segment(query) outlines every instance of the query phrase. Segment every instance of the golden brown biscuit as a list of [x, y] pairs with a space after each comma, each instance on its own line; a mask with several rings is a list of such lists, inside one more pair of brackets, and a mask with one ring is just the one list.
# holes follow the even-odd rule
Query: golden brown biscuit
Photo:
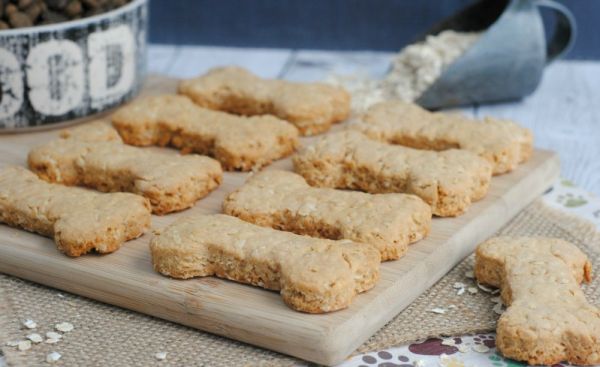
[[274, 160], [282, 158], [292, 153], [298, 145], [298, 130], [287, 122], [271, 116], [242, 117], [200, 107], [184, 96], [162, 95], [160, 96], [141, 97], [118, 110], [112, 117], [112, 122], [125, 142], [137, 146], [157, 145], [162, 146], [173, 146], [185, 152], [194, 152], [215, 157], [226, 170], [248, 170], [269, 164]]
[[154, 269], [164, 275], [184, 279], [200, 276], [216, 276], [281, 292], [285, 303], [295, 310], [312, 313], [320, 313], [333, 311], [348, 307], [356, 295], [373, 287], [379, 276], [380, 253], [372, 246], [346, 241], [334, 241], [293, 234], [251, 224], [234, 217], [220, 214], [208, 215], [194, 215], [181, 218], [164, 229], [151, 240], [150, 247]]
[[372, 194], [323, 188], [314, 188], [308, 185], [302, 176], [286, 171], [266, 170], [252, 176], [242, 187], [228, 195], [222, 205], [225, 213], [259, 225], [306, 235], [337, 240], [346, 239], [372, 245], [379, 249], [383, 261], [397, 259], [404, 255], [409, 244], [424, 238], [429, 231], [431, 220], [431, 208], [417, 196], [404, 194]]
[[358, 121], [350, 126], [375, 140], [421, 149], [442, 150], [457, 148], [468, 150], [488, 160], [492, 165], [494, 175], [502, 174], [514, 170], [518, 164], [527, 160], [531, 155], [533, 148], [533, 136], [530, 130], [512, 122], [490, 118], [486, 118], [481, 122], [460, 115], [452, 114], [432, 113], [415, 104], [401, 101], [389, 101], [376, 104], [369, 109]]
[[440, 216], [456, 216], [465, 212], [473, 201], [479, 200], [486, 195], [491, 177], [491, 166], [487, 161], [468, 151], [452, 149], [440, 152], [414, 149], [406, 147], [377, 142], [356, 131], [346, 131], [326, 135], [312, 145], [305, 148], [293, 157], [295, 170], [299, 173], [313, 186], [362, 190], [371, 193], [407, 193], [417, 195], [432, 207], [432, 214]]
[[208, 157], [193, 154], [184, 156], [126, 145], [116, 141], [81, 141], [74, 137], [66, 139], [58, 139], [33, 149], [28, 153], [28, 167], [46, 181], [71, 185], [87, 186], [105, 192], [129, 192], [149, 198], [154, 214], [164, 214], [185, 209], [194, 205], [196, 201], [206, 196], [222, 182], [222, 172], [219, 162]]
[[564, 361], [576, 364], [590, 365], [600, 363], [600, 309], [588, 303], [579, 285], [584, 280], [589, 282], [591, 278], [591, 265], [586, 255], [570, 243], [560, 239], [535, 237], [497, 237], [489, 240], [478, 246], [476, 253], [475, 274], [479, 282], [501, 288], [501, 296], [504, 303], [508, 308], [502, 315], [497, 325], [496, 347], [506, 357], [527, 362], [531, 364], [551, 365]]
[[53, 237], [59, 250], [69, 256], [79, 256], [94, 250], [100, 253], [108, 253], [118, 250], [123, 242], [139, 237], [151, 225], [150, 205], [146, 198], [128, 193], [101, 193], [81, 188], [68, 187], [61, 185], [48, 183], [40, 179], [33, 173], [21, 167], [10, 166], [0, 169], [0, 221], [9, 225], [22, 228], [29, 231], [36, 232], [48, 237]]
[[65, 139], [71, 138], [83, 141], [88, 141], [92, 142], [97, 141], [113, 141], [122, 142], [120, 135], [112, 125], [111, 121], [106, 119], [102, 119], [89, 122], [70, 128], [60, 131], [59, 136]]
[[213, 69], [203, 75], [193, 79], [182, 81], [179, 86], [179, 93], [186, 95], [199, 105], [208, 108], [249, 116], [270, 114], [293, 123], [299, 130], [302, 135], [313, 135], [329, 130], [332, 124], [342, 121], [348, 117], [350, 110], [350, 95], [341, 88], [321, 83], [297, 83], [279, 80], [268, 80], [260, 78], [244, 69], [237, 67], [222, 67]]

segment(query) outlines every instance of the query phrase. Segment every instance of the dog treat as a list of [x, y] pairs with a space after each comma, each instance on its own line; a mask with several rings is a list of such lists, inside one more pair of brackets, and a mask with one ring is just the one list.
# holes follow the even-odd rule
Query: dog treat
[[487, 161], [468, 151], [452, 149], [440, 152], [414, 149], [375, 141], [356, 131], [345, 131], [324, 136], [314, 144], [305, 148], [294, 157], [294, 168], [313, 186], [361, 190], [371, 193], [384, 193], [401, 192], [417, 195], [432, 207], [432, 214], [439, 216], [456, 216], [465, 212], [472, 202], [481, 199], [486, 195], [491, 177], [491, 166]]
[[496, 347], [506, 357], [538, 365], [552, 365], [565, 361], [573, 364], [594, 365], [600, 363], [600, 310], [588, 303], [579, 285], [582, 281], [591, 281], [591, 264], [585, 254], [572, 244], [561, 239], [534, 237], [497, 237], [489, 240], [479, 246], [476, 251], [475, 274], [479, 282], [501, 288], [501, 298], [508, 308], [499, 319], [497, 326]]
[[123, 242], [139, 237], [151, 224], [150, 204], [145, 198], [128, 193], [100, 193], [86, 189], [48, 183], [40, 179], [33, 173], [21, 167], [10, 166], [0, 169], [0, 221], [14, 227], [18, 227], [53, 238], [59, 250], [69, 256], [79, 256], [94, 250], [100, 253], [108, 253], [118, 250]]
[[244, 115], [261, 115], [270, 114], [290, 122], [296, 126], [302, 135], [313, 135], [329, 130], [332, 124], [342, 121], [348, 117], [350, 110], [350, 95], [341, 88], [321, 83], [300, 83], [278, 80], [267, 80], [259, 78], [246, 70], [238, 67], [222, 67], [213, 69], [207, 73], [197, 78], [182, 81], [179, 86], [179, 93], [186, 95], [199, 105], [208, 108]]
[[320, 313], [338, 310], [349, 306], [355, 295], [373, 287], [379, 276], [380, 253], [372, 246], [346, 240], [336, 241], [321, 239], [270, 229], [245, 222], [237, 218], [221, 214], [188, 216], [179, 219], [164, 229], [151, 240], [150, 246], [154, 270], [168, 276], [185, 279], [200, 276], [216, 276], [281, 292], [284, 302], [296, 310], [311, 313]]
[[151, 202], [153, 214], [164, 214], [189, 208], [198, 200], [204, 197], [218, 186], [222, 179], [222, 172], [219, 162], [211, 158], [194, 154], [184, 156], [135, 147], [112, 141], [97, 142], [81, 141], [75, 138], [55, 140], [31, 150], [28, 156], [29, 168], [46, 181], [71, 185], [87, 186], [105, 192], [125, 191], [144, 196]]
[[383, 261], [397, 259], [404, 255], [409, 244], [425, 237], [429, 231], [431, 220], [431, 208], [417, 196], [404, 194], [372, 194], [323, 188], [314, 188], [308, 185], [302, 176], [287, 171], [265, 170], [253, 176], [238, 190], [228, 195], [223, 204], [223, 208], [225, 213], [259, 225], [315, 237], [329, 238], [334, 240], [345, 239], [374, 245], [380, 252]]
[[455, 114], [432, 113], [415, 104], [397, 101], [379, 103], [371, 107], [352, 127], [360, 131], [371, 138], [381, 141], [420, 149], [443, 150], [455, 148], [468, 150], [488, 160], [492, 165], [493, 174], [497, 175], [512, 171], [522, 162], [526, 161], [530, 157], [533, 147], [533, 137], [531, 131], [512, 122], [490, 118], [486, 118], [480, 122]]
[[98, 120], [87, 123], [85, 123], [75, 127], [63, 130], [59, 134], [60, 137], [66, 139], [73, 138], [82, 141], [88, 141], [92, 142], [99, 141], [113, 141], [122, 142], [120, 135], [109, 120]]
[[294, 126], [285, 121], [269, 116], [243, 117], [203, 108], [198, 106], [185, 96], [169, 95], [141, 97], [118, 110], [112, 117], [113, 124], [126, 143], [139, 146], [157, 145], [162, 146], [171, 145], [187, 153], [192, 152], [213, 156], [220, 161], [225, 170], [248, 170], [268, 164], [274, 160], [284, 157], [292, 153], [298, 145], [298, 131]]

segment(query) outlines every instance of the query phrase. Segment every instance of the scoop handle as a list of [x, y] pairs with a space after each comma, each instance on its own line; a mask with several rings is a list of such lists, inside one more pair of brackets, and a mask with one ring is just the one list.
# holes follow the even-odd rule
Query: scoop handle
[[547, 64], [567, 53], [572, 47], [575, 41], [577, 32], [577, 27], [574, 15], [572, 13], [567, 7], [553, 0], [537, 0], [536, 5], [553, 10], [556, 16], [556, 23], [553, 38], [547, 43]]

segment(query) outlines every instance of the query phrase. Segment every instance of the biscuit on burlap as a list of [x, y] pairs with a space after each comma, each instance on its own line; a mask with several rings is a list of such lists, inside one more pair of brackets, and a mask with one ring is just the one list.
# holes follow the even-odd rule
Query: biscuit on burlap
[[40, 179], [33, 173], [21, 167], [10, 166], [0, 169], [0, 221], [9, 225], [41, 234], [48, 237], [53, 237], [59, 250], [69, 256], [79, 256], [94, 250], [99, 253], [108, 253], [118, 250], [123, 242], [140, 236], [150, 227], [151, 221], [150, 205], [147, 199], [130, 193], [99, 193], [91, 190], [48, 183]]
[[306, 147], [293, 157], [295, 170], [303, 176], [312, 186], [362, 190], [371, 193], [407, 193], [417, 195], [432, 207], [432, 214], [440, 216], [456, 216], [465, 212], [473, 201], [479, 200], [486, 195], [491, 178], [491, 164], [470, 151], [453, 149], [440, 152], [416, 149], [383, 143], [371, 139], [356, 131], [345, 131], [326, 135], [319, 139], [312, 145]]
[[253, 285], [280, 292], [285, 303], [295, 310], [311, 313], [324, 313], [348, 307], [356, 295], [373, 287], [379, 276], [380, 253], [373, 246], [347, 241], [335, 241], [304, 236], [263, 227], [245, 222], [238, 218], [221, 214], [207, 215], [193, 215], [181, 218], [165, 228], [151, 240], [150, 247], [154, 269], [167, 276], [184, 279], [201, 276], [215, 276]]
[[405, 194], [373, 194], [324, 188], [315, 188], [308, 185], [302, 176], [289, 171], [265, 170], [250, 177], [243, 186], [228, 195], [222, 204], [225, 213], [259, 225], [306, 235], [337, 240], [344, 239], [370, 244], [379, 249], [383, 261], [397, 259], [404, 255], [409, 244], [424, 238], [429, 231], [431, 220], [431, 208], [417, 196]]
[[226, 170], [248, 170], [269, 164], [274, 160], [282, 158], [292, 153], [298, 145], [298, 130], [288, 122], [269, 115], [250, 117], [239, 116], [200, 107], [184, 96], [172, 95], [160, 95], [139, 98], [119, 109], [112, 116], [112, 122], [125, 142], [132, 145], [141, 146], [157, 145], [162, 146], [173, 146], [187, 153], [192, 152], [211, 156], [218, 160]]
[[600, 364], [600, 309], [589, 304], [579, 285], [583, 281], [591, 281], [591, 264], [585, 254], [574, 245], [562, 239], [538, 237], [495, 237], [478, 246], [476, 253], [475, 274], [479, 282], [500, 287], [502, 300], [508, 308], [499, 319], [497, 326], [496, 346], [504, 356], [534, 364], [552, 365], [564, 361], [576, 364]]
[[533, 136], [530, 130], [510, 121], [496, 119], [487, 117], [481, 122], [456, 114], [432, 113], [415, 104], [401, 101], [389, 101], [375, 104], [357, 121], [352, 124], [351, 128], [358, 130], [373, 139], [394, 144], [398, 144], [419, 149], [443, 150], [456, 148], [470, 151], [488, 160], [492, 165], [494, 175], [502, 174], [514, 170], [521, 163], [525, 161], [531, 156], [533, 148]]
[[178, 92], [189, 97], [197, 104], [204, 107], [248, 116], [270, 114], [290, 122], [296, 126], [302, 135], [313, 135], [329, 130], [332, 124], [345, 120], [348, 116], [350, 111], [350, 95], [341, 88], [321, 83], [302, 83], [279, 80], [262, 79], [246, 70], [238, 67], [219, 67], [211, 70], [205, 74], [198, 77], [180, 82]]

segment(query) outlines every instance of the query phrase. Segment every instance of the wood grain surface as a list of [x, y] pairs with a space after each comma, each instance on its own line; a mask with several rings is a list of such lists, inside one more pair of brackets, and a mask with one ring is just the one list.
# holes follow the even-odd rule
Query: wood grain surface
[[[323, 315], [312, 315], [296, 312], [285, 306], [277, 293], [212, 277], [182, 281], [167, 278], [153, 272], [148, 246], [152, 233], [127, 243], [117, 252], [107, 255], [89, 255], [73, 259], [60, 254], [52, 240], [0, 224], [0, 272], [6, 273], [63, 290], [221, 335], [323, 364], [338, 363], [472, 251], [477, 244], [492, 234], [524, 207], [548, 188], [558, 175], [559, 167], [556, 154], [546, 151], [536, 150], [531, 160], [512, 173], [494, 178], [487, 197], [471, 207], [467, 214], [457, 218], [434, 219], [430, 237], [411, 246], [406, 256], [399, 260], [382, 264], [381, 279], [374, 289], [357, 297], [349, 309]], [[55, 138], [57, 130], [0, 136], [0, 165], [13, 164], [24, 165], [27, 152], [31, 147]], [[226, 173], [221, 187], [188, 211], [164, 216], [153, 216], [153, 229], [160, 229], [178, 217], [194, 213], [219, 213], [224, 196], [242, 184], [249, 173]], [[154, 77], [147, 82], [147, 94], [173, 90], [176, 80]], [[290, 158], [277, 162], [268, 168], [292, 169]], [[314, 138], [303, 138], [302, 144], [307, 144]]]

